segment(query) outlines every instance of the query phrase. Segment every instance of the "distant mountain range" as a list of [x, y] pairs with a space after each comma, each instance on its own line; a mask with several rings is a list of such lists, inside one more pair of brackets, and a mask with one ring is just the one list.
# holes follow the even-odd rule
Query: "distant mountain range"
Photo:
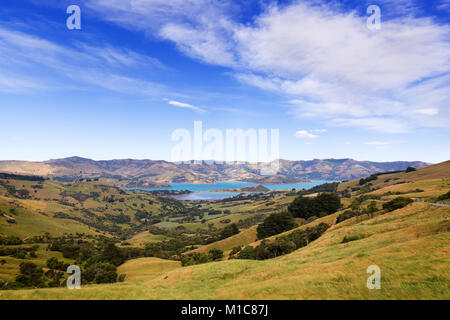
[[77, 157], [59, 159], [42, 162], [14, 161], [0, 161], [0, 172], [39, 175], [61, 181], [75, 181], [81, 179], [100, 179], [106, 182], [121, 186], [134, 187], [150, 187], [167, 185], [169, 183], [213, 183], [217, 181], [243, 181], [267, 184], [294, 183], [309, 180], [346, 180], [369, 176], [374, 173], [403, 170], [410, 166], [417, 168], [427, 166], [427, 163], [418, 161], [408, 162], [404, 161], [388, 162], [357, 161], [352, 159], [333, 159], [302, 161], [279, 160], [279, 169], [277, 175], [264, 176], [259, 173], [262, 166], [267, 168], [268, 164], [261, 165], [248, 163], [222, 164], [195, 163], [185, 164], [151, 160], [135, 160], [131, 159], [98, 161]]

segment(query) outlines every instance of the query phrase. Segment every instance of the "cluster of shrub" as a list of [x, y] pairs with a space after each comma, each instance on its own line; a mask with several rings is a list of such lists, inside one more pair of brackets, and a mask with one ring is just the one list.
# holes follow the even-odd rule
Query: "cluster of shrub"
[[449, 200], [450, 198], [450, 191], [448, 192], [447, 193], [442, 195], [437, 198], [437, 201], [442, 201]]
[[383, 204], [383, 209], [389, 212], [400, 209], [404, 207], [413, 202], [413, 200], [409, 198], [402, 197], [398, 197], [396, 198]]
[[[141, 250], [132, 251], [132, 248], [118, 248], [113, 242], [107, 241], [101, 242], [96, 245], [91, 242], [78, 242], [71, 241], [67, 242], [56, 242], [48, 246], [51, 251], [57, 251], [62, 253], [64, 258], [75, 259], [74, 264], [80, 266], [82, 271], [82, 283], [112, 283], [120, 280], [124, 276], [118, 277], [116, 268], [127, 260], [142, 256]], [[66, 267], [55, 260], [52, 266], [56, 269], [60, 270]]]
[[205, 245], [225, 239], [239, 233], [239, 229], [237, 224], [233, 223], [221, 229], [217, 229], [212, 227], [208, 230], [202, 230], [194, 234], [186, 235], [188, 231], [183, 225], [172, 229], [166, 229], [155, 226], [149, 226], [149, 233], [157, 235], [164, 235], [173, 239], [163, 241], [155, 243], [150, 243], [146, 244], [143, 254], [145, 256], [151, 256], [166, 259], [174, 258], [193, 248], [194, 245]]
[[[363, 195], [354, 199], [350, 205], [351, 209], [344, 212], [337, 217], [336, 223], [339, 223], [348, 219], [361, 216], [363, 214], [373, 215], [375, 212], [379, 211], [376, 201], [371, 201], [368, 206], [362, 209], [361, 208], [362, 203], [368, 200], [380, 200], [382, 196], [376, 195]], [[390, 212], [404, 207], [413, 202], [411, 199], [403, 197], [398, 197], [383, 204], [383, 213]]]
[[342, 243], [346, 243], [359, 240], [366, 238], [366, 235], [364, 234], [348, 234], [350, 235], [345, 235], [342, 241]]
[[331, 183], [325, 183], [311, 188], [306, 190], [302, 190], [297, 192], [297, 195], [304, 195], [318, 193], [337, 193], [337, 187], [338, 189], [339, 182], [333, 182]]
[[42, 182], [46, 180], [48, 180], [41, 176], [27, 175], [23, 175], [4, 173], [0, 173], [0, 179], [7, 179], [18, 180], [38, 182]]
[[269, 215], [262, 223], [258, 225], [257, 230], [257, 238], [260, 239], [266, 238], [292, 229], [297, 226], [291, 213], [286, 211], [282, 212]]
[[56, 271], [51, 269], [44, 273], [43, 269], [39, 267], [35, 264], [31, 262], [24, 262], [20, 264], [20, 274], [16, 276], [15, 281], [10, 283], [6, 282], [0, 283], [0, 287], [4, 290], [8, 290], [30, 288], [38, 288], [53, 287], [57, 287], [61, 285], [60, 280], [64, 276], [64, 272]]
[[139, 226], [132, 224], [128, 224], [128, 228], [123, 228], [116, 224], [121, 223], [126, 223], [130, 221], [130, 217], [121, 213], [118, 215], [104, 214], [106, 216], [96, 215], [86, 209], [81, 210], [87, 218], [83, 218], [75, 215], [68, 214], [63, 212], [58, 212], [53, 215], [54, 218], [74, 220], [93, 228], [98, 231], [102, 231], [107, 232], [118, 237], [126, 238], [127, 237], [139, 230]]
[[23, 244], [23, 242], [20, 238], [12, 236], [4, 237], [0, 236], [0, 245], [19, 245]]
[[[363, 185], [370, 182], [371, 181], [377, 180], [379, 176], [390, 174], [399, 173], [403, 172], [408, 173], [416, 171], [416, 168], [409, 166], [406, 170], [402, 170], [386, 172], [379, 173], [373, 174], [370, 176], [369, 177], [360, 179], [359, 184], [359, 185]], [[388, 179], [386, 179], [385, 182], [388, 182]]]
[[302, 197], [302, 196], [296, 198], [288, 207], [288, 211], [295, 217], [306, 219], [313, 217], [321, 217], [326, 216], [333, 213], [337, 211], [341, 208], [341, 203], [340, 198], [337, 194], [333, 193], [323, 193], [313, 198]]
[[342, 222], [351, 218], [356, 217], [361, 215], [361, 212], [357, 211], [350, 210], [346, 210], [346, 211], [339, 215], [336, 220], [336, 224]]
[[374, 174], [366, 178], [361, 178], [359, 181], [359, 185], [361, 186], [370, 182], [371, 181], [377, 180], [378, 179], [378, 175], [376, 174]]
[[230, 237], [234, 235], [239, 233], [239, 229], [236, 223], [232, 223], [214, 234], [207, 239], [206, 240], [204, 244], [208, 244], [222, 240]]
[[6, 190], [10, 196], [20, 199], [31, 199], [30, 193], [28, 190], [24, 189], [16, 189], [16, 187], [10, 184], [9, 183], [7, 180], [3, 181], [4, 180], [0, 180], [0, 186], [3, 186]]
[[182, 266], [187, 266], [206, 263], [221, 260], [223, 257], [223, 251], [217, 248], [213, 248], [208, 251], [208, 253], [203, 253], [197, 252], [186, 255], [182, 255], [181, 258], [181, 262]]
[[242, 250], [241, 247], [237, 247], [232, 250], [230, 254], [230, 259], [236, 258], [237, 259], [241, 259], [262, 260], [274, 258], [283, 255], [288, 254], [298, 249], [308, 245], [311, 242], [319, 238], [330, 226], [324, 223], [320, 223], [319, 225], [301, 230], [297, 230], [285, 236], [277, 237], [275, 241], [271, 242], [263, 240], [259, 246], [255, 247], [247, 246]]
[[36, 244], [35, 246], [29, 247], [20, 247], [4, 248], [0, 247], [0, 256], [10, 256], [19, 259], [23, 259], [27, 258], [27, 256], [31, 258], [35, 258], [37, 257], [36, 252], [38, 250], [38, 246]]

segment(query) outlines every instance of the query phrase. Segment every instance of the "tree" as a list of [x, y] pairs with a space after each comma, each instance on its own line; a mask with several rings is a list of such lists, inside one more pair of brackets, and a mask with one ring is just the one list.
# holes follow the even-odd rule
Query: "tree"
[[64, 262], [60, 261], [55, 257], [52, 257], [47, 260], [46, 264], [49, 269], [59, 270], [64, 271], [66, 270]]
[[333, 193], [322, 193], [313, 200], [316, 202], [316, 206], [317, 210], [320, 210], [319, 214], [323, 212], [327, 214], [328, 215], [337, 211], [338, 211], [341, 206], [341, 204], [340, 199], [338, 195]]
[[20, 270], [21, 274], [28, 275], [30, 275], [34, 273], [37, 269], [37, 268], [36, 264], [30, 262], [20, 263]]
[[223, 258], [223, 251], [217, 248], [213, 248], [209, 250], [208, 255], [210, 259], [214, 261], [219, 260]]
[[117, 278], [117, 270], [115, 266], [109, 263], [97, 263], [89, 266], [84, 270], [83, 275], [83, 281], [90, 282], [98, 284], [105, 283], [112, 283], [116, 282]]
[[289, 212], [279, 212], [281, 213], [270, 214], [257, 228], [257, 233], [258, 239], [262, 239], [274, 235], [290, 230], [296, 227], [297, 225], [294, 220], [292, 216]]
[[288, 211], [295, 217], [303, 218], [306, 219], [312, 216], [315, 216], [318, 210], [315, 207], [315, 202], [311, 199], [300, 196], [295, 199], [294, 200], [288, 207]]
[[450, 199], [450, 191], [448, 192], [447, 193], [442, 195], [437, 198], [437, 201], [442, 201]]
[[239, 231], [238, 226], [234, 223], [232, 224], [227, 226], [221, 231], [220, 235], [221, 239], [225, 239], [230, 237], [234, 235], [239, 233]]
[[405, 172], [407, 173], [416, 171], [416, 168], [409, 166], [406, 170]]
[[388, 202], [383, 204], [383, 209], [387, 210], [388, 212], [403, 208], [404, 207], [413, 202], [413, 200], [408, 198], [402, 197], [398, 197]]
[[104, 247], [101, 254], [102, 260], [109, 263], [114, 264], [112, 265], [118, 266], [124, 262], [125, 260], [120, 249], [116, 247], [114, 243], [110, 242], [108, 242]]
[[323, 193], [315, 198], [306, 198], [301, 196], [296, 198], [288, 207], [288, 211], [295, 217], [307, 219], [314, 216], [320, 217], [321, 216], [328, 215], [337, 211], [341, 206], [340, 199], [338, 195], [334, 193]]
[[377, 205], [376, 201], [371, 201], [368, 206], [367, 209], [367, 213], [372, 216], [378, 209], [377, 210]]

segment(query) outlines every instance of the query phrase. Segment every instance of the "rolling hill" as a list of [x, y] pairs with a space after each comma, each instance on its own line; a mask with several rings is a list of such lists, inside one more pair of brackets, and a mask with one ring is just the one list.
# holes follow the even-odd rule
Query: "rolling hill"
[[428, 164], [420, 161], [408, 162], [381, 162], [359, 161], [348, 159], [334, 159], [303, 161], [297, 161], [279, 160], [279, 169], [278, 174], [270, 176], [260, 175], [260, 169], [268, 165], [246, 163], [222, 164], [215, 163], [211, 164], [204, 162], [200, 164], [190, 163], [174, 163], [163, 161], [126, 159], [122, 160], [98, 161], [76, 157], [53, 160], [42, 162], [8, 161], [0, 161], [0, 172], [41, 175], [61, 181], [75, 181], [81, 178], [100, 178], [104, 182], [126, 187], [145, 187], [162, 186], [171, 183], [212, 183], [216, 181], [244, 181], [268, 184], [293, 183], [308, 180], [348, 180], [368, 176], [375, 173], [390, 171], [405, 170], [409, 165], [418, 168], [423, 167]]
[[[450, 161], [408, 172], [400, 172], [374, 175], [370, 178], [356, 179], [341, 183], [337, 188], [344, 208], [335, 213], [304, 222], [297, 228], [265, 239], [268, 244], [299, 230], [303, 230], [325, 222], [331, 227], [316, 240], [288, 254], [265, 260], [252, 260], [228, 259], [228, 252], [236, 246], [258, 246], [262, 241], [256, 241], [256, 224], [241, 228], [240, 233], [225, 239], [201, 246], [191, 252], [207, 252], [212, 248], [218, 248], [226, 252], [224, 260], [185, 267], [181, 266], [179, 262], [151, 257], [132, 259], [119, 266], [118, 271], [126, 275], [125, 282], [99, 285], [84, 285], [81, 290], [68, 290], [64, 288], [48, 288], [21, 290], [0, 290], [0, 299], [232, 299], [450, 299], [450, 273], [450, 208], [432, 205], [450, 191]], [[209, 209], [229, 208], [230, 212], [227, 216], [213, 218], [210, 223], [181, 223], [166, 230], [186, 232], [195, 225], [205, 230], [212, 229], [226, 218], [236, 221], [250, 212], [254, 215], [263, 210], [269, 200], [258, 199], [248, 202], [203, 204]], [[79, 200], [71, 197], [81, 190], [96, 188], [98, 193], [102, 187], [91, 181], [73, 184], [45, 181], [43, 189], [38, 189], [36, 198], [47, 193], [55, 194], [54, 189], [67, 188], [73, 193], [65, 199], [80, 207]], [[368, 275], [365, 270], [373, 264], [381, 268], [381, 290], [369, 290], [366, 285]], [[128, 241], [140, 245], [162, 241], [175, 233], [157, 236], [141, 231]], [[10, 280], [18, 268], [19, 259], [7, 257], [5, 266], [0, 266], [0, 276]], [[276, 194], [270, 199], [272, 212], [295, 197], [289, 193]], [[399, 197], [413, 199], [422, 199], [393, 210], [385, 209], [385, 204]], [[41, 248], [33, 261], [42, 264], [48, 256], [60, 253], [48, 252]], [[132, 202], [144, 199], [147, 203], [150, 198], [143, 199], [145, 193], [131, 193], [122, 195]], [[15, 197], [14, 201], [24, 206], [36, 206], [43, 201], [27, 199], [22, 200]], [[337, 218], [344, 212], [359, 210], [359, 214], [339, 222]], [[96, 203], [89, 199], [83, 205], [93, 209], [105, 206], [103, 202]], [[15, 182], [15, 188], [29, 188], [26, 182]], [[374, 204], [375, 212], [368, 213], [367, 208]], [[20, 211], [16, 217], [26, 217], [28, 213]], [[8, 193], [8, 187], [3, 186], [0, 191]], [[9, 201], [5, 193], [2, 200]], [[439, 201], [449, 203], [449, 198]], [[111, 207], [118, 209], [119, 203]]]

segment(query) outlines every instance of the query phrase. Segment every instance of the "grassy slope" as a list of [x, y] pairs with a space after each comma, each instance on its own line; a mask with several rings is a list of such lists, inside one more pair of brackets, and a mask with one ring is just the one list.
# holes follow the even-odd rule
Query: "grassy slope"
[[[130, 216], [131, 221], [136, 221], [134, 214], [137, 210], [149, 212], [157, 216], [162, 204], [154, 196], [144, 192], [126, 192], [121, 195], [119, 189], [94, 182], [72, 183], [62, 183], [50, 181], [44, 181], [42, 189], [32, 188], [38, 183], [18, 180], [8, 180], [8, 183], [18, 190], [26, 190], [30, 192], [31, 199], [21, 199], [11, 196], [4, 187], [0, 185], [0, 235], [17, 236], [23, 239], [30, 236], [42, 235], [47, 232], [54, 236], [60, 236], [66, 233], [81, 233], [93, 235], [100, 233], [94, 228], [80, 222], [70, 219], [53, 218], [56, 213], [63, 213], [89, 221], [93, 221], [92, 217], [86, 216], [82, 210], [88, 210], [98, 216], [104, 216], [105, 214], [116, 215], [123, 213]], [[103, 199], [113, 195], [116, 199], [124, 198], [123, 202], [116, 201], [112, 204]], [[69, 194], [81, 194], [90, 197], [83, 201], [74, 198]], [[16, 220], [15, 224], [8, 223], [7, 218], [4, 214]], [[90, 196], [93, 192], [98, 193], [98, 197], [94, 198]], [[11, 209], [15, 209], [17, 214], [11, 214]], [[68, 194], [64, 196], [64, 191]]]
[[[130, 261], [120, 267], [119, 272], [129, 274], [126, 282], [108, 285], [86, 286], [76, 292], [65, 289], [49, 289], [10, 291], [0, 291], [0, 299], [450, 299], [450, 236], [450, 208], [435, 207], [425, 203], [413, 203], [406, 207], [371, 219], [357, 220], [353, 218], [333, 226], [320, 238], [311, 244], [288, 255], [264, 261], [231, 260], [182, 268], [169, 262], [146, 258]], [[410, 188], [409, 183], [422, 183], [423, 189], [430, 187], [433, 195], [448, 192], [449, 162], [437, 166], [433, 166], [408, 174], [404, 184], [393, 185], [401, 180], [404, 173], [392, 174], [392, 178], [400, 178], [392, 182], [384, 182], [389, 176], [382, 176], [374, 182], [374, 187], [385, 189], [373, 191], [383, 194], [390, 188]], [[368, 290], [366, 286], [366, 268], [374, 264], [380, 266], [382, 274], [382, 290]], [[346, 243], [341, 243], [345, 235], [360, 235], [363, 239]], [[311, 225], [326, 219], [332, 224], [337, 214], [314, 221]], [[349, 185], [357, 185], [358, 180], [345, 183]]]
[[[390, 190], [393, 191], [401, 186], [406, 187], [411, 187], [420, 188], [421, 183], [427, 185], [426, 180], [435, 180], [430, 185], [439, 185], [439, 182], [443, 183], [447, 189], [450, 177], [450, 160], [442, 163], [421, 168], [416, 171], [408, 173], [396, 173], [383, 175], [379, 176], [377, 180], [369, 181], [373, 184], [373, 188], [385, 188], [389, 186], [393, 189]], [[359, 179], [341, 183], [337, 190], [342, 191], [350, 187], [358, 187]], [[384, 191], [389, 191], [389, 189], [385, 189]], [[391, 181], [384, 182], [389, 179]], [[416, 184], [412, 184], [413, 182], [417, 182]], [[404, 184], [397, 184], [401, 182]]]
[[[0, 292], [0, 299], [199, 299], [398, 299], [450, 299], [450, 275], [448, 267], [450, 260], [450, 225], [448, 208], [433, 207], [426, 204], [415, 203], [407, 207], [360, 223], [352, 219], [333, 227], [315, 242], [291, 254], [274, 259], [262, 261], [252, 261], [234, 260], [163, 271], [157, 275], [151, 271], [151, 276], [140, 278], [138, 282], [129, 281], [125, 283], [97, 286], [87, 286], [78, 291], [70, 291], [66, 289], [49, 289]], [[382, 274], [382, 290], [367, 290], [366, 285], [367, 276], [366, 267], [375, 264], [380, 266]], [[343, 237], [349, 234], [365, 234], [365, 239], [342, 244]], [[120, 270], [126, 273], [127, 268]]]
[[234, 248], [234, 247], [246, 245], [255, 241], [257, 237], [257, 226], [252, 226], [252, 227], [240, 231], [240, 233], [228, 238], [206, 245], [200, 247], [194, 250], [187, 252], [187, 254], [195, 252], [207, 252], [213, 248], [217, 248], [222, 250], [226, 253]]
[[166, 260], [161, 259], [157, 258], [141, 258], [137, 259], [131, 260], [125, 263], [118, 268], [118, 274], [126, 274], [126, 281], [137, 282], [145, 281], [147, 282], [151, 280], [160, 276], [164, 273], [167, 273], [173, 270], [177, 269], [181, 267], [181, 263], [176, 261]]
[[[26, 259], [19, 259], [12, 257], [8, 256], [4, 256], [0, 257], [0, 260], [5, 260], [6, 264], [0, 266], [0, 279], [8, 281], [14, 281], [16, 275], [20, 273], [20, 264], [23, 262], [30, 262], [34, 263], [40, 267], [43, 267], [44, 271], [48, 270], [46, 267], [46, 261], [52, 257], [56, 257], [57, 259], [66, 263], [73, 263], [73, 260], [68, 259], [64, 258], [60, 252], [50, 251], [46, 250], [48, 244], [38, 244], [39, 248], [36, 253], [38, 257], [34, 258], [27, 257]], [[23, 245], [19, 247], [30, 247], [30, 245]], [[19, 246], [9, 246], [12, 248], [16, 248]]]
[[172, 239], [173, 238], [163, 235], [157, 235], [151, 234], [147, 231], [145, 231], [137, 234], [131, 238], [125, 241], [133, 246], [141, 247], [145, 245], [147, 243], [154, 243]]
[[[9, 224], [4, 217], [0, 217], [0, 235], [16, 236], [22, 239], [36, 235], [42, 235], [47, 232], [54, 236], [60, 236], [66, 233], [73, 233], [96, 234], [98, 233], [83, 224], [74, 220], [53, 218], [53, 216], [50, 212], [69, 212], [68, 209], [56, 204], [47, 204], [31, 200], [15, 200], [21, 207], [10, 204], [7, 198], [0, 196], [0, 206], [5, 212], [5, 208], [10, 208], [12, 207], [16, 209], [17, 215], [7, 214], [16, 220], [16, 224]], [[40, 213], [43, 212], [48, 215]]]

